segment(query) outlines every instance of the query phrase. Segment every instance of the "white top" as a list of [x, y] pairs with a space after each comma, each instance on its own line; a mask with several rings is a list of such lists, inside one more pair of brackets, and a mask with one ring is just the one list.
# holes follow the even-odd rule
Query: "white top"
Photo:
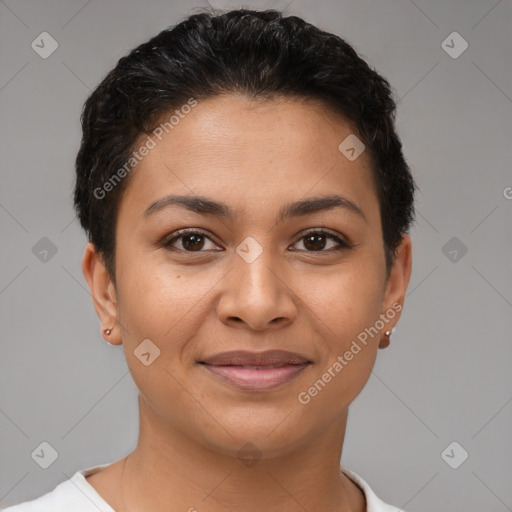
[[[53, 490], [33, 500], [24, 502], [1, 510], [0, 512], [104, 512], [115, 512], [113, 508], [105, 501], [87, 481], [86, 477], [111, 464], [111, 463], [92, 467], [75, 473], [73, 477], [56, 486]], [[340, 465], [340, 470], [361, 488], [365, 496], [367, 504], [366, 512], [406, 512], [401, 509], [387, 504], [380, 500], [372, 490], [367, 482], [354, 472]]]

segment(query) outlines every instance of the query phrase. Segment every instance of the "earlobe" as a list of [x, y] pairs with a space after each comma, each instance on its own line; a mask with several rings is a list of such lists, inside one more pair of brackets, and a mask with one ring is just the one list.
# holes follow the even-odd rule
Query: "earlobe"
[[116, 293], [110, 276], [104, 264], [103, 259], [93, 244], [89, 242], [86, 247], [82, 262], [82, 270], [85, 278], [88, 284], [94, 307], [101, 323], [102, 329], [102, 335], [107, 342], [111, 344], [117, 345], [122, 343], [119, 330], [116, 326], [118, 318], [118, 313]]

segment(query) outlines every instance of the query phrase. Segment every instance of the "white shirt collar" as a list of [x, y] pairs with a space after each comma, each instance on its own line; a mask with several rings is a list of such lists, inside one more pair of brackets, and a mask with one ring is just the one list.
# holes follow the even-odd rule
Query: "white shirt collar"
[[[46, 512], [50, 509], [54, 512], [116, 512], [113, 508], [109, 505], [87, 481], [86, 477], [113, 463], [93, 466], [77, 472], [69, 479], [56, 486], [53, 490], [31, 501], [18, 504], [3, 510], [3, 512]], [[340, 470], [360, 487], [365, 496], [367, 505], [366, 512], [404, 512], [403, 510], [385, 503], [377, 497], [366, 481], [356, 473], [340, 465]]]

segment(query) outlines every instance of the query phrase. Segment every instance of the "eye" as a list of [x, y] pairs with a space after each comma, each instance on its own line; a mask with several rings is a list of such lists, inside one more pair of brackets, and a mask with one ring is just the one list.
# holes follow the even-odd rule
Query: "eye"
[[[352, 246], [337, 236], [330, 233], [324, 230], [315, 229], [303, 234], [300, 240], [296, 244], [300, 242], [304, 245], [306, 251], [311, 252], [329, 252], [343, 249], [347, 249]], [[328, 248], [330, 239], [330, 244], [334, 243], [334, 248], [332, 245]]]
[[[163, 244], [166, 248], [188, 252], [204, 252], [210, 250], [224, 250], [218, 247], [205, 232], [191, 228], [178, 231], [167, 241]], [[324, 230], [316, 229], [303, 234], [298, 242], [294, 244], [302, 243], [305, 249], [297, 249], [309, 252], [331, 252], [349, 248], [352, 246], [339, 237]]]
[[[188, 252], [205, 252], [202, 250], [219, 250], [217, 245], [203, 232], [195, 229], [184, 229], [175, 233], [174, 237], [163, 243], [166, 248], [181, 250]], [[208, 241], [212, 245], [208, 248]], [[174, 246], [178, 243], [178, 247]]]

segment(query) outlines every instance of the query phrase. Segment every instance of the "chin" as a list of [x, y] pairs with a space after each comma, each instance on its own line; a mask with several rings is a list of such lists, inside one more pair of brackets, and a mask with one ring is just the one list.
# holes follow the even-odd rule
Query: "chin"
[[240, 457], [239, 452], [249, 451], [253, 450], [258, 455], [265, 458], [271, 458], [289, 452], [298, 447], [305, 441], [307, 427], [303, 428], [301, 424], [297, 422], [290, 410], [282, 407], [268, 407], [262, 410], [261, 403], [259, 407], [244, 406], [243, 410], [234, 411], [218, 416], [219, 423], [226, 426], [227, 432], [217, 424], [217, 428], [203, 433], [205, 439], [212, 449], [222, 452], [227, 455]]

